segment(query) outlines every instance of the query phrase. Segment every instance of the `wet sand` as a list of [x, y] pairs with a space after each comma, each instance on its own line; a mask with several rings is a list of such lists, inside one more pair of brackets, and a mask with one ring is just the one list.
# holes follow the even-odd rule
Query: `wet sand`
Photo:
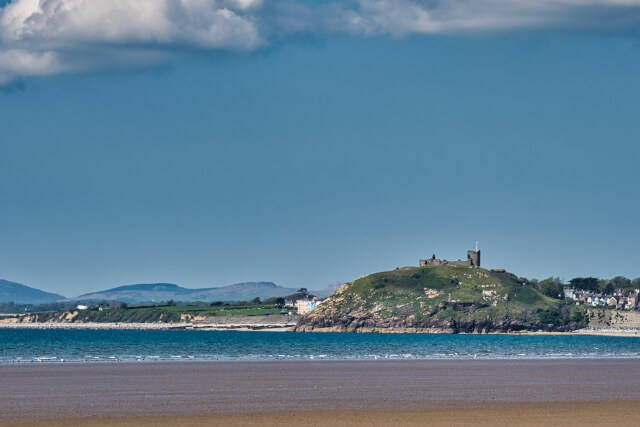
[[569, 405], [556, 403], [540, 404], [515, 404], [477, 408], [402, 410], [300, 411], [218, 414], [173, 416], [139, 416], [117, 417], [63, 418], [6, 422], [5, 425], [18, 426], [31, 426], [72, 427], [77, 426], [98, 427], [109, 426], [130, 427], [181, 426], [237, 426], [241, 427], [264, 426], [407, 426], [546, 426], [605, 426], [638, 425], [637, 402], [586, 403], [578, 403]]
[[101, 363], [0, 365], [0, 425], [150, 425], [158, 423], [176, 425], [247, 425], [259, 423], [267, 425], [381, 425], [393, 422], [405, 425], [424, 425], [427, 418], [430, 424], [447, 425], [473, 424], [482, 425], [587, 425], [640, 424], [639, 406], [640, 402], [640, 361], [631, 359], [576, 360], [355, 361], [119, 363]]

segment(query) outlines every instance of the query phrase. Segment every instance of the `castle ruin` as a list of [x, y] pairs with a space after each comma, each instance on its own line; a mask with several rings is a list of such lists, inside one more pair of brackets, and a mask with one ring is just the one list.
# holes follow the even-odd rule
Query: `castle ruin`
[[452, 261], [441, 259], [436, 258], [435, 254], [430, 258], [425, 260], [423, 259], [419, 260], [419, 266], [446, 266], [450, 265], [459, 266], [463, 266], [480, 267], [480, 251], [478, 248], [478, 244], [476, 241], [476, 250], [467, 250], [467, 259], [464, 261], [459, 259], [456, 261]]

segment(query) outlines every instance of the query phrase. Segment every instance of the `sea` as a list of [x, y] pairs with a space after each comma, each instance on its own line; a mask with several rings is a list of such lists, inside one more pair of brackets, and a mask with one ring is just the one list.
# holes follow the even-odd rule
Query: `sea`
[[0, 364], [33, 363], [146, 363], [162, 361], [252, 361], [291, 360], [470, 359], [493, 359], [640, 358], [640, 337], [623, 337], [556, 335], [456, 335], [351, 333], [311, 333], [243, 331], [153, 330], [73, 330], [51, 329], [0, 329]]

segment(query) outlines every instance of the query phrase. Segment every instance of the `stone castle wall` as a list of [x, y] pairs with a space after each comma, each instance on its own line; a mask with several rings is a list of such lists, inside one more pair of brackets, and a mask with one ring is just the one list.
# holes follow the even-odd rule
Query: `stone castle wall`
[[423, 259], [419, 260], [419, 266], [445, 266], [449, 265], [464, 266], [469, 266], [480, 267], [480, 251], [475, 251], [471, 250], [467, 252], [467, 261], [459, 260], [455, 261], [443, 260], [436, 258], [435, 253], [431, 258], [424, 260]]

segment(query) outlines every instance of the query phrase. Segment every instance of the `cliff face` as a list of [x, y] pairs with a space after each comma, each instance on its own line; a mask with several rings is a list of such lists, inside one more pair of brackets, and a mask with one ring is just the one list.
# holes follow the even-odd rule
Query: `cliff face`
[[401, 318], [397, 317], [389, 318], [372, 315], [366, 315], [362, 317], [347, 315], [327, 318], [312, 315], [304, 318], [299, 321], [294, 330], [300, 332], [369, 332], [392, 333], [475, 333], [502, 333], [528, 331], [561, 332], [567, 332], [577, 329], [569, 325], [556, 325], [537, 322], [506, 319], [498, 320], [488, 318], [484, 320], [468, 319], [453, 320], [443, 319], [432, 319], [416, 321], [414, 317]]
[[63, 310], [58, 312], [34, 313], [26, 315], [10, 315], [0, 318], [0, 324], [30, 323], [48, 322], [65, 323], [73, 323], [78, 317], [79, 312], [71, 310]]
[[568, 331], [585, 326], [586, 319], [581, 309], [563, 301], [547, 297], [510, 273], [497, 273], [478, 268], [459, 266], [428, 266], [402, 269], [369, 275], [344, 285], [328, 299], [311, 312], [301, 318], [296, 327], [295, 331], [380, 332], [469, 333], [536, 331]]

